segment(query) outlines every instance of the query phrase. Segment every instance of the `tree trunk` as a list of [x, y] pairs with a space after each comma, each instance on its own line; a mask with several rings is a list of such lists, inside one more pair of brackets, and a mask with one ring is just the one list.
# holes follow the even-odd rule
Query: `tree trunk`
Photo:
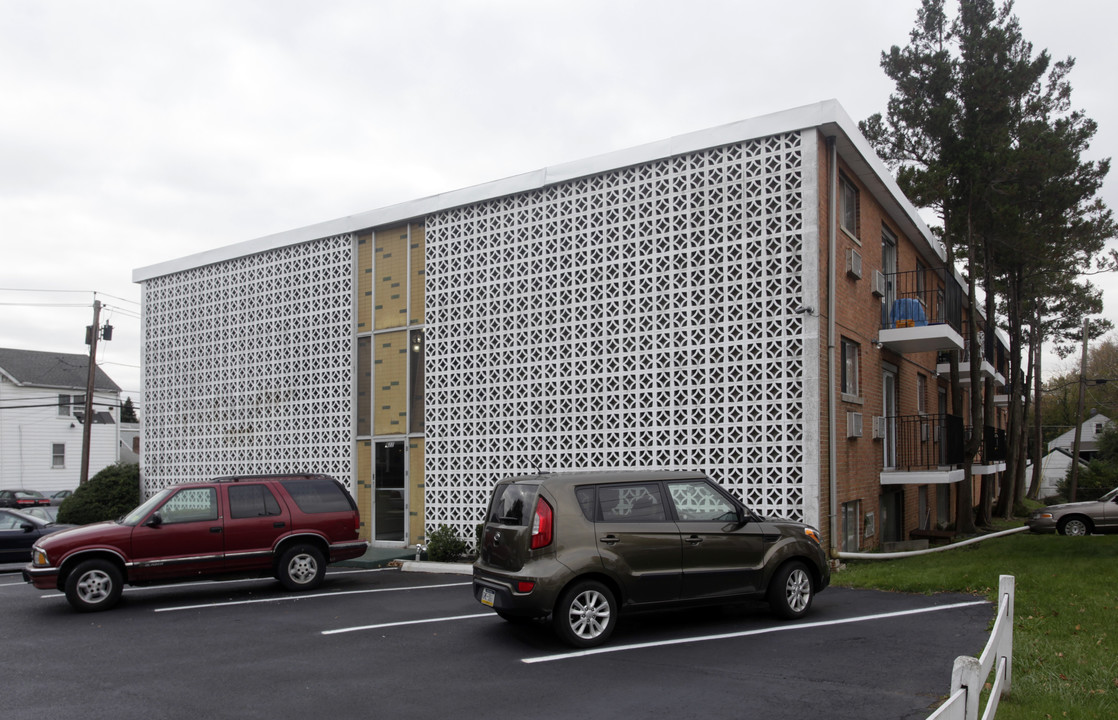
[[1039, 491], [1042, 479], [1042, 461], [1044, 455], [1041, 406], [1042, 398], [1042, 357], [1043, 339], [1040, 328], [1039, 305], [1036, 318], [1030, 346], [1033, 357], [1033, 382], [1034, 386], [1033, 421], [1034, 452], [1032, 474], [1027, 497], [1034, 500], [1038, 499]]

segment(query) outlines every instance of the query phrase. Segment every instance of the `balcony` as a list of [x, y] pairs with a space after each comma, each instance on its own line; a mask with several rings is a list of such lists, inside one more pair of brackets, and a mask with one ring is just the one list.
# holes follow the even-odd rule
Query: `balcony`
[[[993, 362], [994, 354], [993, 343], [984, 338], [986, 333], [979, 332], [979, 341], [983, 348], [983, 352], [980, 368], [980, 379], [993, 378], [998, 386], [1005, 386], [1005, 378], [998, 373]], [[971, 358], [969, 338], [964, 338], [964, 346], [959, 361], [959, 374], [961, 383], [969, 384], [971, 380]], [[949, 375], [950, 370], [950, 351], [940, 351], [937, 357], [936, 372], [943, 376]]]
[[[972, 475], [986, 475], [1004, 471], [1006, 467], [1006, 461], [1008, 449], [1006, 430], [989, 426], [983, 426], [983, 440], [979, 452], [972, 464]], [[973, 429], [969, 426], [966, 430], [966, 437], [970, 437]]]
[[882, 440], [885, 444], [885, 467], [880, 474], [881, 485], [912, 484], [946, 484], [960, 481], [965, 477], [962, 468], [965, 428], [961, 417], [945, 414], [927, 414], [923, 415], [889, 417], [883, 418]]
[[965, 348], [961, 334], [962, 294], [959, 285], [945, 269], [933, 270], [925, 269], [885, 275], [886, 286], [882, 311], [882, 326], [877, 340], [881, 345], [897, 353], [904, 354]]

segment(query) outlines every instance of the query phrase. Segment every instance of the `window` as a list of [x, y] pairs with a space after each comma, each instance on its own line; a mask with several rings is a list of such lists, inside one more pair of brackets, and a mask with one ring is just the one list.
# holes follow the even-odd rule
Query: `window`
[[839, 182], [840, 204], [840, 219], [841, 227], [852, 236], [856, 238], [858, 234], [857, 230], [858, 212], [858, 193], [854, 185], [843, 176], [840, 176]]
[[160, 516], [164, 524], [170, 524], [205, 521], [215, 521], [218, 516], [216, 493], [215, 488], [186, 488], [179, 491], [166, 502], [160, 509]]
[[276, 516], [283, 514], [273, 494], [265, 485], [238, 485], [228, 487], [230, 511], [230, 518], [248, 518]]
[[857, 552], [860, 548], [861, 523], [860, 512], [860, 501], [851, 501], [842, 504], [842, 551], [847, 552]]
[[926, 414], [927, 410], [926, 396], [927, 388], [927, 376], [918, 373], [917, 378], [917, 410], [919, 414]]
[[52, 446], [52, 468], [65, 468], [65, 444], [61, 443], [54, 443]]
[[70, 416], [70, 409], [71, 395], [58, 394], [58, 416]]
[[709, 522], [729, 522], [737, 519], [737, 508], [728, 500], [707, 483], [702, 481], [689, 481], [668, 484], [669, 493], [679, 521], [684, 522], [704, 521]]
[[425, 352], [424, 334], [423, 330], [414, 330], [410, 332], [409, 347], [409, 390], [410, 394], [408, 410], [409, 433], [423, 433], [425, 425]]
[[841, 386], [843, 395], [855, 397], [860, 395], [859, 373], [860, 345], [843, 337], [841, 347]]
[[598, 492], [599, 510], [600, 516], [604, 522], [663, 522], [668, 519], [661, 497], [659, 484], [633, 484], [629, 485], [600, 487]]
[[354, 509], [355, 505], [346, 491], [336, 481], [317, 479], [297, 480], [281, 480], [282, 485], [302, 512], [311, 513], [349, 512]]

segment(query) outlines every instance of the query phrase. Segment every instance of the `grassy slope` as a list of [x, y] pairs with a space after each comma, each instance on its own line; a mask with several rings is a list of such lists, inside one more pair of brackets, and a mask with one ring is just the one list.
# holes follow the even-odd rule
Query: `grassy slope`
[[[1013, 685], [1011, 694], [1003, 699], [997, 715], [1000, 720], [1019, 718], [1118, 718], [1118, 535], [1079, 538], [1021, 533], [939, 553], [901, 560], [852, 562], [833, 576], [834, 585], [922, 593], [952, 591], [982, 594], [995, 603], [999, 574], [1010, 574], [1016, 577]], [[981, 654], [982, 647], [967, 649], [974, 656]]]

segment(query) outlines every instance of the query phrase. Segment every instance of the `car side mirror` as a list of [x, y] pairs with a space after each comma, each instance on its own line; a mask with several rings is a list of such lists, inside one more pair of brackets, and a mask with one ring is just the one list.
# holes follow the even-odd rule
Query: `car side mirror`
[[24, 533], [28, 533], [34, 531], [35, 527], [32, 523], [25, 522], [20, 524], [20, 527]]
[[145, 524], [147, 526], [155, 528], [160, 526], [163, 524], [163, 520], [160, 514], [157, 512], [151, 515], [151, 516]]

